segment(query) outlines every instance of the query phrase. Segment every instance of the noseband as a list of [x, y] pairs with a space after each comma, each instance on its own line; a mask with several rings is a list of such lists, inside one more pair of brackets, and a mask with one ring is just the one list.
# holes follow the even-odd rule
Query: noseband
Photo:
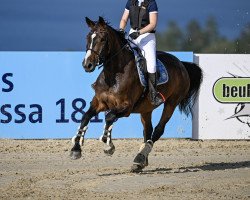
[[104, 49], [103, 51], [104, 47], [102, 50], [100, 54], [96, 51], [92, 49], [89, 48], [85, 51], [87, 52], [89, 50], [95, 54], [96, 54], [98, 58], [98, 62], [97, 65], [103, 65], [103, 63], [105, 62], [104, 59], [105, 61], [103, 53]]

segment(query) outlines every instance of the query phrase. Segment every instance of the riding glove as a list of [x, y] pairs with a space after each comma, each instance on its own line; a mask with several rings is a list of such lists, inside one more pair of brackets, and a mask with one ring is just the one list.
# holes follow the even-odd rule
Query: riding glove
[[140, 36], [140, 32], [138, 31], [132, 33], [128, 36], [134, 40], [136, 39]]
[[121, 28], [117, 31], [119, 31], [124, 38], [125, 38], [125, 34], [126, 34], [124, 29]]

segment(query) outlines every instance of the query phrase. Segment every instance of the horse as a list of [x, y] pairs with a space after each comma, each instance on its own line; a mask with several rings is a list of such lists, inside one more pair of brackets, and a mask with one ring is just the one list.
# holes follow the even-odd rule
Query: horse
[[143, 133], [144, 141], [140, 148], [138, 153], [134, 159], [131, 169], [132, 172], [139, 172], [148, 165], [148, 157], [156, 141], [160, 139], [164, 132], [165, 126], [171, 117], [176, 107], [179, 106], [179, 109], [187, 115], [191, 114], [191, 109], [198, 94], [203, 75], [201, 68], [196, 63], [182, 62], [174, 56], [168, 53], [157, 51], [157, 57], [167, 68], [169, 79], [167, 83], [158, 86], [157, 90], [163, 95], [165, 100], [161, 117], [159, 122], [154, 129], [151, 121], [153, 110], [156, 108], [151, 103], [148, 91], [141, 85], [138, 74], [134, 54], [128, 46], [128, 41], [121, 33], [110, 26], [103, 17], [99, 17], [98, 21], [93, 21], [86, 17], [85, 19], [90, 31], [87, 36], [86, 54], [82, 64], [84, 70], [88, 73], [93, 72], [98, 66], [103, 68], [92, 87], [94, 88], [95, 94], [86, 113], [82, 116], [81, 125], [77, 131], [77, 135], [72, 138], [73, 146], [70, 155], [72, 159], [79, 159], [81, 156], [81, 147], [84, 142], [84, 137], [87, 130], [87, 126], [91, 118], [102, 112], [106, 112], [104, 130], [100, 140], [105, 143], [104, 153], [111, 156], [115, 150], [111, 135], [113, 124], [117, 119], [124, 117], [129, 117], [131, 113], [136, 113], [140, 114], [143, 127]]

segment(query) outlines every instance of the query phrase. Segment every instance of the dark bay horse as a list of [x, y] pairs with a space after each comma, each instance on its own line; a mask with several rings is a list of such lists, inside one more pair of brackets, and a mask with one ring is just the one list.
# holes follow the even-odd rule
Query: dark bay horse
[[106, 144], [105, 153], [111, 156], [114, 152], [115, 148], [112, 141], [111, 134], [113, 124], [118, 118], [127, 117], [132, 113], [140, 113], [142, 123], [144, 128], [143, 132], [144, 142], [133, 162], [132, 171], [135, 172], [141, 171], [144, 167], [148, 165], [148, 156], [155, 142], [163, 135], [166, 123], [168, 122], [177, 106], [186, 114], [190, 113], [191, 109], [199, 90], [202, 80], [202, 70], [195, 63], [182, 62], [172, 55], [164, 52], [157, 52], [157, 56], [167, 68], [169, 75], [169, 81], [166, 83], [157, 87], [158, 91], [164, 96], [165, 100], [162, 115], [157, 126], [154, 129], [151, 122], [152, 113], [155, 108], [151, 103], [148, 92], [146, 93], [140, 82], [136, 66], [134, 54], [128, 47], [128, 41], [117, 31], [107, 24], [101, 16], [97, 22], [92, 21], [86, 17], [86, 22], [90, 29], [90, 32], [87, 36], [87, 50], [85, 58], [82, 64], [86, 72], [93, 72], [98, 65], [103, 64], [103, 69], [95, 82], [92, 86], [95, 91], [95, 95], [88, 110], [82, 118], [81, 124], [79, 128], [76, 136], [71, 139], [74, 145], [71, 151], [71, 155], [72, 159], [77, 159], [81, 157], [81, 149], [89, 120], [100, 112], [107, 111], [105, 119], [106, 123], [103, 134], [100, 139]]

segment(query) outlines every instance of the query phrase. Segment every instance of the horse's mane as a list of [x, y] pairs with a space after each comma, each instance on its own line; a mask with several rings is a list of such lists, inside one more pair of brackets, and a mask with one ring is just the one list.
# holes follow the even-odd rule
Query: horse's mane
[[118, 36], [122, 42], [123, 44], [127, 44], [128, 42], [126, 38], [125, 39], [124, 34], [120, 33], [122, 32], [116, 30], [110, 26], [109, 26]]
[[112, 27], [110, 22], [103, 18], [108, 28], [109, 29], [115, 33], [119, 38], [122, 42], [122, 44], [126, 44], [129, 42], [127, 40], [121, 32], [117, 30]]

